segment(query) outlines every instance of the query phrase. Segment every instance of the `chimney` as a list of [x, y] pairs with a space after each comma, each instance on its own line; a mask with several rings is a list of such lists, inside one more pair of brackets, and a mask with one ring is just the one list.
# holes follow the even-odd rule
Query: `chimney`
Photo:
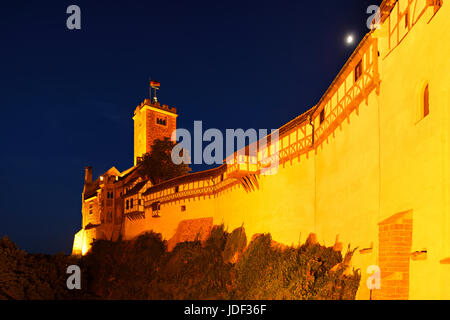
[[87, 166], [86, 168], [85, 166], [85, 184], [87, 183], [91, 183], [92, 181], [92, 168], [91, 166]]

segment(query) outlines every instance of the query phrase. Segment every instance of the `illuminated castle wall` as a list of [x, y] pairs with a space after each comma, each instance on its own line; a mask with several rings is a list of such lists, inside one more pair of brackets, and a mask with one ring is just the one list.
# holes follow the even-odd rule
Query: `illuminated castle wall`
[[[244, 224], [248, 236], [269, 231], [275, 240], [287, 244], [304, 242], [309, 233], [315, 233], [321, 243], [331, 247], [337, 240], [346, 248], [348, 244], [358, 248], [353, 259], [354, 266], [361, 269], [362, 279], [357, 298], [369, 299], [369, 292], [366, 286], [368, 265], [378, 265], [381, 270], [381, 289], [373, 293], [375, 298], [398, 299], [435, 299], [450, 298], [450, 187], [449, 180], [450, 124], [450, 61], [447, 57], [450, 52], [450, 1], [402, 0], [385, 0], [382, 5], [381, 28], [367, 34], [317, 105], [279, 129], [280, 142], [259, 150], [256, 164], [247, 158], [245, 163], [223, 166], [207, 171], [191, 174], [152, 186], [137, 175], [134, 167], [122, 173], [111, 170], [93, 183], [89, 178], [89, 167], [83, 197], [83, 229], [75, 236], [74, 253], [85, 253], [93, 239], [131, 239], [148, 230], [160, 231], [170, 244], [187, 239], [200, 230], [205, 234], [212, 225], [223, 223], [231, 230]], [[142, 139], [150, 130], [140, 130], [135, 117], [135, 158], [143, 153]], [[279, 162], [278, 172], [273, 175], [260, 175], [261, 163], [275, 163]], [[108, 198], [110, 203], [114, 210], [108, 216]]]

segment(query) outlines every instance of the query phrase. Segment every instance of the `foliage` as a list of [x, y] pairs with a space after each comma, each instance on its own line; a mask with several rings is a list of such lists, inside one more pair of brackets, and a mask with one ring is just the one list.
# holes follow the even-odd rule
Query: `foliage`
[[316, 244], [311, 245], [306, 243], [299, 247], [280, 248], [272, 245], [272, 240], [270, 234], [264, 234], [258, 236], [251, 242], [236, 266], [235, 271], [235, 282], [233, 286], [234, 290], [231, 294], [231, 298], [236, 299], [287, 299], [291, 300], [328, 299], [354, 299], [359, 285], [360, 277], [356, 271], [353, 275], [344, 275], [345, 266], [333, 272], [332, 267], [342, 262], [341, 253], [329, 248]]
[[69, 265], [78, 265], [84, 271], [81, 261], [77, 257], [60, 254], [53, 255], [35, 254], [29, 254], [19, 249], [8, 237], [0, 238], [0, 300], [5, 299], [18, 299], [22, 300], [29, 299], [37, 300], [44, 299], [67, 299], [96, 298], [86, 292], [86, 281], [82, 281], [82, 290], [71, 290], [67, 289], [66, 282], [68, 276], [66, 270]]
[[153, 143], [150, 154], [144, 154], [139, 170], [141, 175], [149, 179], [154, 185], [173, 178], [189, 173], [191, 169], [188, 165], [183, 163], [178, 165], [173, 163], [171, 156], [172, 149], [176, 144], [167, 137], [162, 140], [156, 139]]
[[208, 247], [203, 248], [200, 241], [179, 243], [172, 252], [166, 254], [161, 267], [164, 272], [159, 273], [152, 283], [149, 292], [148, 298], [153, 299], [225, 299], [227, 295], [227, 289], [231, 284], [230, 274], [232, 266], [223, 262], [222, 251], [216, 246], [217, 242], [211, 241]]
[[[269, 233], [255, 236], [246, 248], [245, 230], [241, 227], [228, 234], [223, 225], [214, 226], [207, 240], [178, 243], [172, 251], [168, 252], [166, 243], [160, 235], [152, 232], [144, 234], [132, 241], [95, 241], [90, 252], [82, 258], [62, 255], [32, 255], [18, 249], [8, 238], [0, 239], [0, 299], [97, 299], [255, 299], [354, 299], [360, 282], [360, 275], [357, 271], [349, 272], [348, 264], [354, 251], [349, 250], [343, 260], [341, 253], [318, 244], [309, 242], [297, 247], [283, 247], [275, 245]], [[82, 268], [83, 280], [81, 292], [77, 290], [70, 291], [66, 287], [66, 269], [69, 264], [77, 264]], [[226, 262], [228, 258], [237, 256], [238, 260], [234, 262]]]
[[213, 226], [209, 236], [206, 241], [205, 247], [208, 248], [214, 248], [220, 251], [224, 251], [224, 250], [229, 239], [229, 235], [227, 231], [225, 231], [223, 223], [219, 225]]
[[232, 231], [227, 240], [224, 249], [224, 260], [228, 262], [236, 262], [240, 255], [244, 250], [247, 244], [247, 240], [244, 227], [240, 227]]
[[145, 299], [147, 295], [147, 288], [151, 279], [155, 277], [159, 267], [160, 259], [166, 251], [166, 244], [162, 239], [161, 235], [152, 232], [139, 236], [135, 241], [121, 241], [115, 242], [103, 240], [95, 241], [89, 254], [83, 258], [85, 262], [88, 272], [89, 286], [89, 290], [102, 297], [109, 299]]

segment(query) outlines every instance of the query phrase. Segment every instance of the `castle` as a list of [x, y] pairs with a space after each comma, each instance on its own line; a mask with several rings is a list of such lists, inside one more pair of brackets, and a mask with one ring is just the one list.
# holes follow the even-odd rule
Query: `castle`
[[[309, 233], [314, 233], [321, 244], [358, 248], [353, 257], [353, 266], [361, 270], [362, 278], [357, 298], [369, 299], [367, 266], [376, 265], [380, 268], [381, 288], [372, 292], [376, 299], [446, 299], [450, 298], [450, 82], [450, 2], [439, 0], [384, 0], [380, 8], [380, 27], [368, 32], [318, 103], [308, 111], [279, 128], [279, 140], [258, 150], [256, 162], [246, 157], [244, 163], [226, 164], [211, 170], [190, 174], [154, 185], [139, 176], [137, 168], [141, 156], [150, 151], [152, 140], [170, 135], [176, 127], [177, 110], [147, 99], [134, 111], [134, 167], [122, 172], [112, 168], [93, 181], [91, 168], [87, 167], [82, 198], [82, 229], [75, 235], [73, 254], [85, 254], [94, 239], [132, 239], [149, 230], [161, 233], [171, 246], [180, 241], [191, 239], [199, 232], [204, 235], [213, 225], [223, 223], [231, 230], [244, 224], [248, 236], [269, 231], [275, 241], [290, 245], [304, 242]], [[262, 163], [278, 162], [278, 172], [273, 175], [260, 175]]]

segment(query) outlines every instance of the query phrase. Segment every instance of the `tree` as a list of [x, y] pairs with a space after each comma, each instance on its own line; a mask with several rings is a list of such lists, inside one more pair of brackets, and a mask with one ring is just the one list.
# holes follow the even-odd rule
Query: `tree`
[[183, 163], [179, 165], [174, 164], [171, 157], [172, 148], [176, 145], [167, 136], [162, 140], [158, 139], [154, 140], [151, 150], [151, 152], [144, 155], [139, 170], [141, 175], [149, 179], [153, 185], [158, 184], [164, 181], [189, 173], [191, 169], [188, 165]]

